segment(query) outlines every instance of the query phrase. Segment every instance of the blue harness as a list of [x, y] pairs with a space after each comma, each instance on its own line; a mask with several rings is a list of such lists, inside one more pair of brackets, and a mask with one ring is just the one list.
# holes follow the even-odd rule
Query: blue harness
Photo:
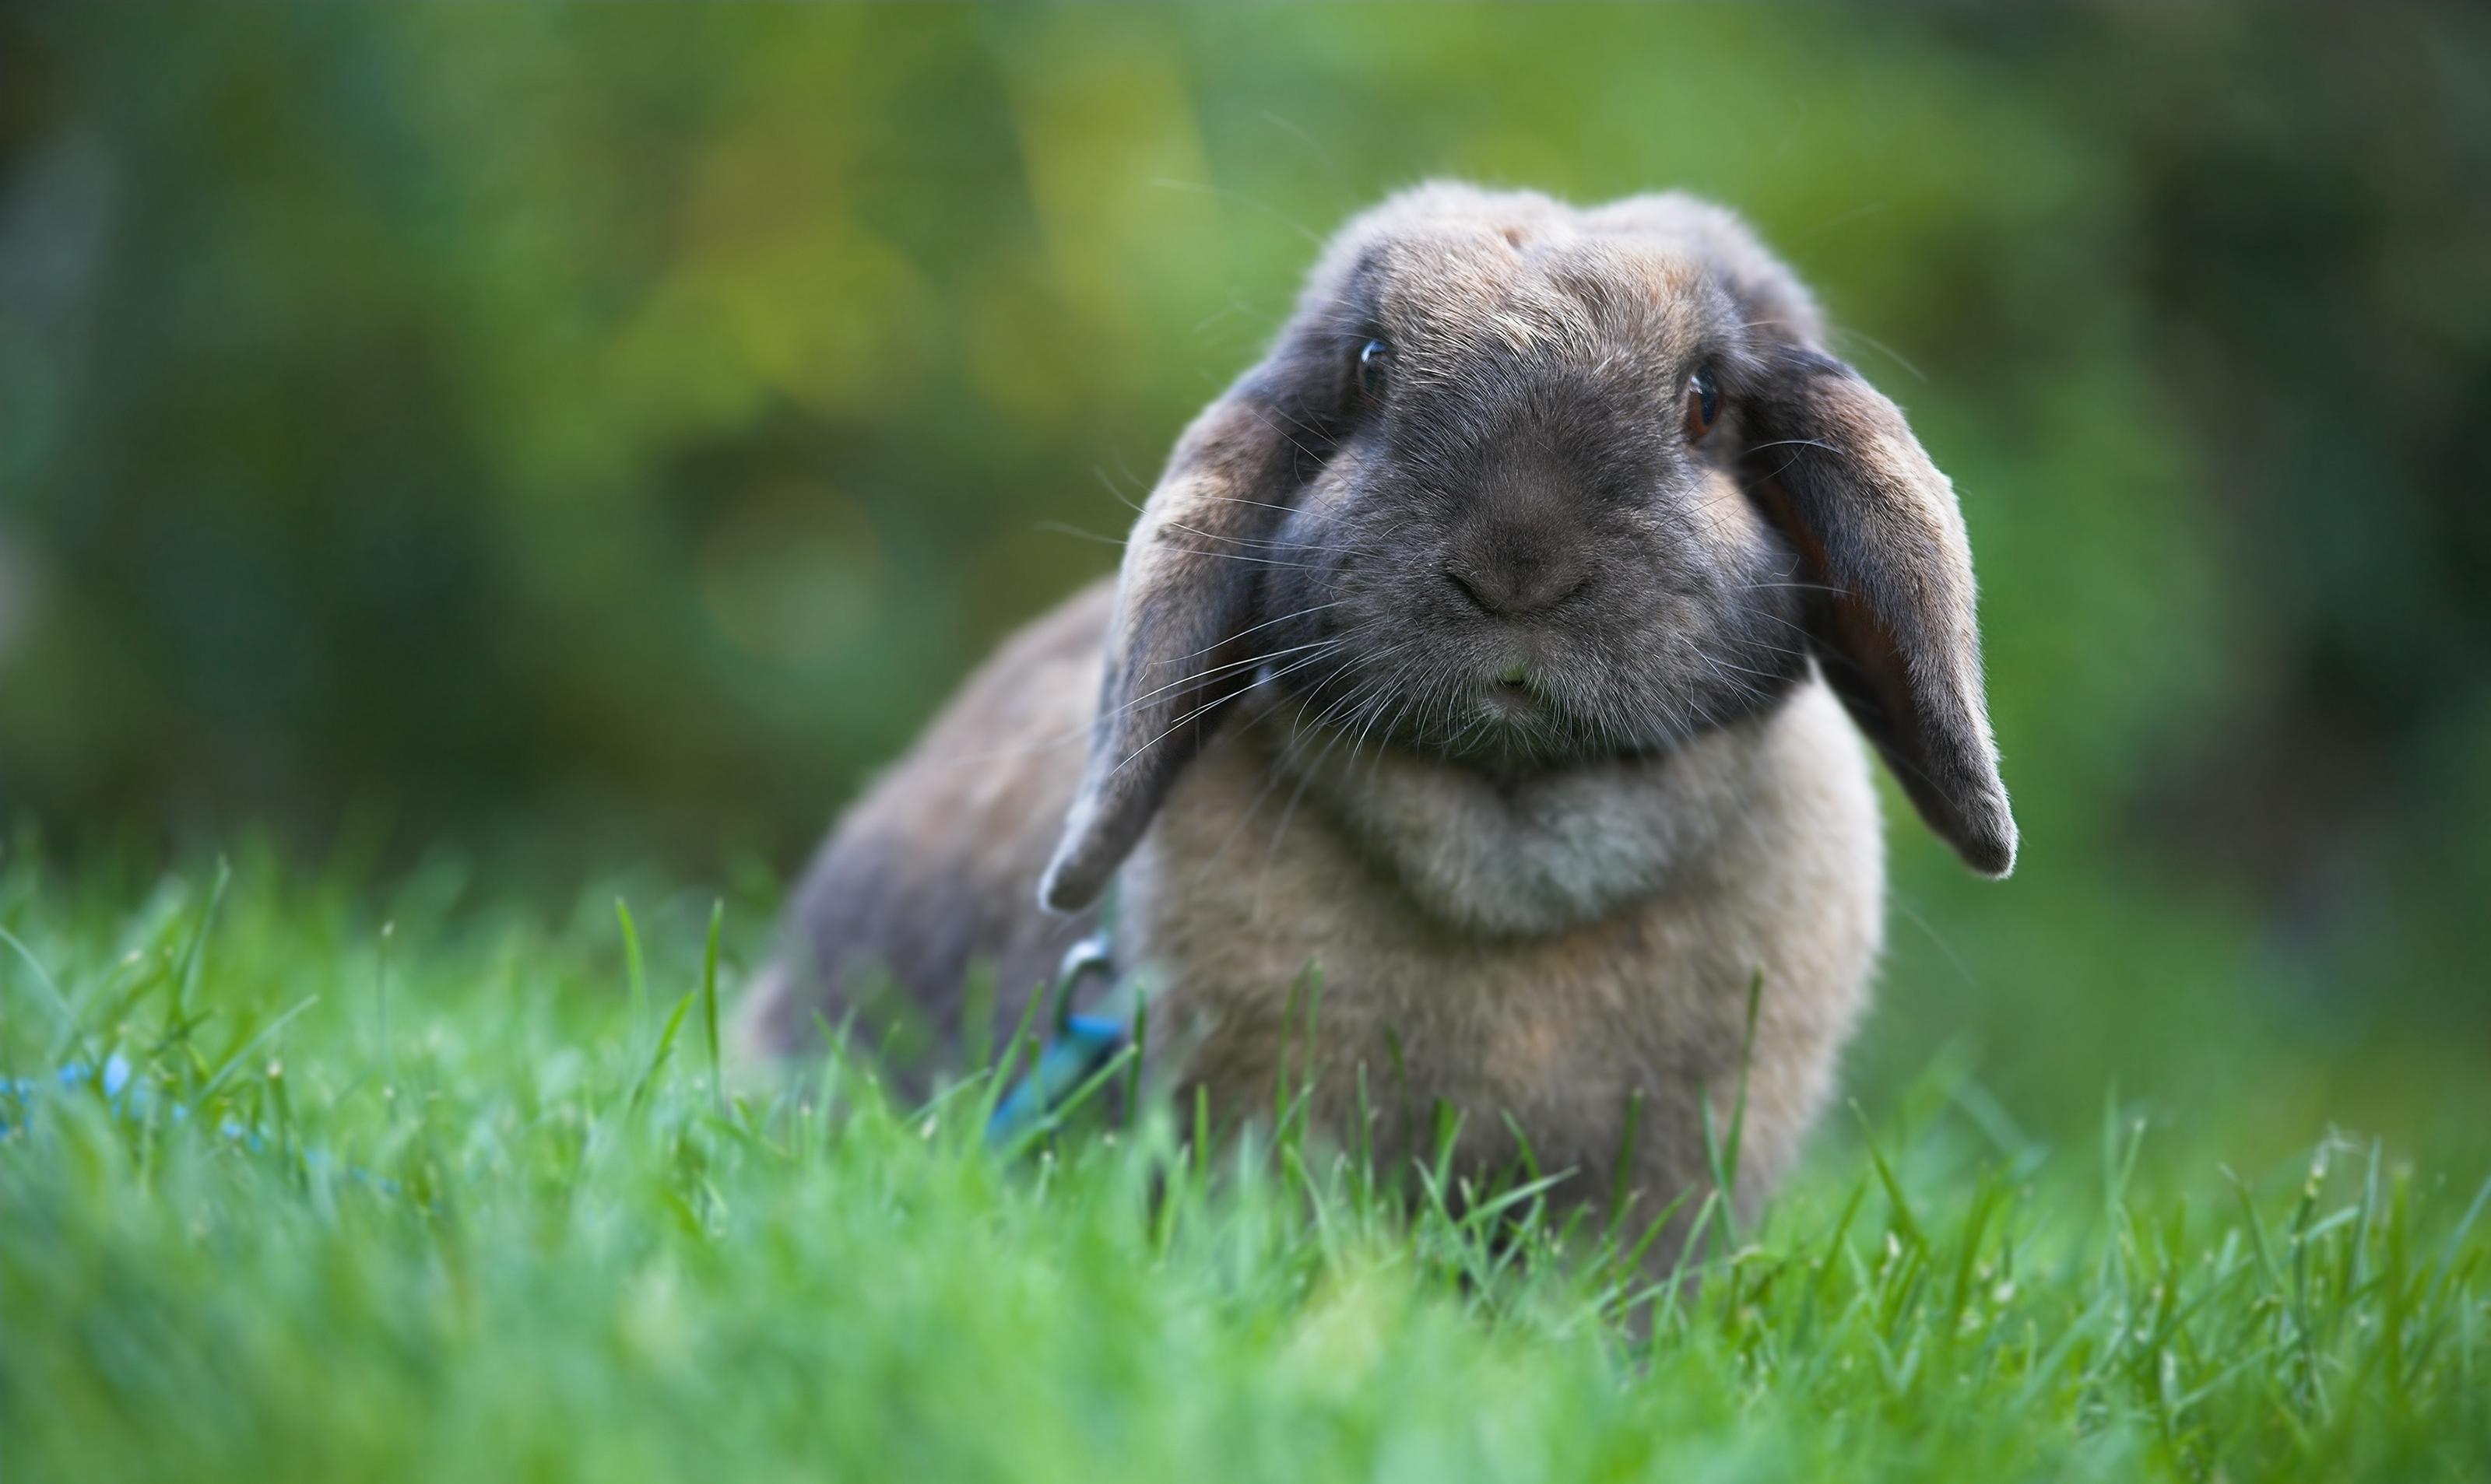
[[1052, 1031], [1031, 1068], [1017, 1079], [995, 1107], [984, 1133], [990, 1147], [1011, 1147], [1039, 1126], [1070, 1095], [1093, 1080], [1132, 1041], [1126, 1023], [1110, 1016], [1073, 1011], [1076, 995], [1087, 980], [1099, 979], [1113, 992], [1132, 987], [1119, 981], [1114, 965], [1113, 939], [1114, 899], [1112, 887], [1096, 930], [1068, 948], [1051, 990], [1054, 998]]

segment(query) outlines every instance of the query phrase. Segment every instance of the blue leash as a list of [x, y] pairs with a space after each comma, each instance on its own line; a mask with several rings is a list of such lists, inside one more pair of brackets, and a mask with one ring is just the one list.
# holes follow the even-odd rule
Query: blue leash
[[[114, 1116], [131, 1120], [143, 1115], [144, 1088], [132, 1088], [132, 1071], [126, 1057], [116, 1052], [100, 1067], [91, 1067], [81, 1062], [67, 1063], [58, 1069], [55, 1079], [58, 1089], [72, 1091], [90, 1085], [99, 1087]], [[38, 1095], [52, 1090], [52, 1085], [37, 1078], [0, 1078], [0, 1135], [31, 1120]], [[187, 1109], [176, 1108], [175, 1117], [187, 1118]]]
[[[1092, 1080], [1132, 1041], [1126, 1023], [1106, 1015], [1076, 1013], [1072, 1004], [1086, 980], [1104, 979], [1112, 991], [1132, 986], [1118, 982], [1113, 950], [1114, 896], [1112, 887], [1096, 931], [1069, 947], [1052, 988], [1056, 1004], [1052, 1033], [1030, 1069], [1017, 1079], [990, 1115], [984, 1136], [990, 1147], [1012, 1147], [1060, 1108], [1066, 1099]], [[98, 1068], [75, 1062], [60, 1067], [54, 1080], [60, 1091], [97, 1086], [115, 1117], [132, 1120], [145, 1117], [151, 1100], [146, 1087], [135, 1079], [127, 1058], [116, 1052]], [[0, 1136], [30, 1122], [42, 1095], [55, 1090], [52, 1081], [0, 1077]], [[219, 1130], [226, 1137], [256, 1150], [265, 1147], [258, 1133], [229, 1120]], [[176, 1103], [168, 1110], [175, 1120], [187, 1120], [190, 1110]], [[314, 1150], [305, 1156], [314, 1165], [325, 1163], [325, 1153]], [[394, 1188], [391, 1181], [374, 1180], [382, 1188]], [[357, 1170], [357, 1178], [372, 1178]]]
[[[145, 1119], [155, 1101], [147, 1085], [135, 1078], [127, 1057], [116, 1051], [99, 1066], [74, 1062], [61, 1066], [52, 1079], [0, 1077], [0, 1137], [30, 1127], [44, 1096], [92, 1086], [103, 1093], [108, 1110], [118, 1120], [134, 1122]], [[267, 1152], [268, 1143], [257, 1131], [230, 1119], [219, 1124], [218, 1132], [224, 1138], [254, 1152]], [[344, 1172], [350, 1178], [391, 1195], [396, 1193], [396, 1182], [349, 1166]], [[305, 1164], [316, 1170], [328, 1166], [329, 1153], [317, 1149], [300, 1151]], [[188, 1122], [191, 1110], [184, 1104], [170, 1103], [166, 1110], [173, 1122]]]

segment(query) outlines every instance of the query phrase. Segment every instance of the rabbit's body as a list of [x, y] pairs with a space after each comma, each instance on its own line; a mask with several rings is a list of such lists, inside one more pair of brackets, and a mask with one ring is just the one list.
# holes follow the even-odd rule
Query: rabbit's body
[[[1768, 712], [1670, 752], [1512, 780], [1379, 744], [1310, 746], [1293, 707], [1268, 701], [1225, 729], [1177, 782], [1158, 823], [1121, 871], [1116, 958], [1151, 991], [1152, 1066], [1223, 1109], [1270, 1107], [1275, 1089], [1312, 1083], [1316, 1122], [1343, 1134], [1358, 1127], [1362, 1080], [1369, 1113], [1364, 1138], [1383, 1161], [1432, 1153], [1435, 1104], [1510, 1115], [1466, 1120], [1460, 1156], [1467, 1169], [1509, 1165], [1523, 1127], [1539, 1169], [1591, 1171], [1605, 1194], [1630, 1101], [1643, 1099], [1632, 1185], [1648, 1197], [1681, 1191], [1707, 1173], [1695, 1097], [1710, 1091], [1725, 1131], [1745, 1038], [1746, 990], [1760, 989], [1741, 1163], [1757, 1192], [1783, 1168], [1831, 1086], [1834, 1060], [1864, 1000], [1882, 923], [1882, 835], [1862, 747], [1830, 690], [1811, 681]], [[1077, 735], [1088, 724], [1113, 594], [1102, 582], [1031, 625], [972, 680], [917, 749], [862, 800], [807, 876], [796, 915], [819, 954], [911, 986], [915, 1009], [947, 1027], [973, 964], [994, 965], [1006, 1025], [1093, 917], [1046, 913], [1025, 887], [1041, 872], [1081, 777]], [[803, 980], [781, 980], [749, 1003], [747, 1040], [793, 1041], [822, 1004]]]
[[1883, 841], [1862, 748], [1830, 691], [1807, 683], [1773, 709], [1661, 757], [1604, 763], [1514, 782], [1391, 749], [1307, 749], [1283, 706], [1240, 720], [1187, 771], [1120, 877], [1121, 946], [1154, 988], [1151, 1050], [1176, 1076], [1181, 1097], [1199, 1084], [1216, 1109], [1270, 1108], [1275, 1090], [1311, 1080], [1317, 1126], [1358, 1138], [1362, 1083], [1370, 1116], [1364, 1137], [1384, 1162], [1431, 1154], [1437, 1100], [1464, 1114], [1461, 1164], [1469, 1170], [1509, 1166], [1521, 1129], [1539, 1171], [1586, 1173], [1592, 1196], [1606, 1193], [1632, 1101], [1643, 1100], [1632, 1185], [1663, 1201], [1706, 1175], [1697, 1097], [1709, 1092], [1726, 1133], [1741, 1063], [1748, 988], [1762, 976], [1742, 1159], [1750, 1195], [1780, 1173], [1830, 1088], [1836, 1055], [1863, 1003], [1882, 924]]
[[1189, 427], [1134, 529], [1113, 595], [1093, 588], [1012, 640], [827, 843], [796, 903], [791, 957], [753, 997], [747, 1041], [783, 1052], [862, 1006], [878, 965], [939, 1033], [954, 1029], [968, 964], [993, 960], [1008, 1017], [1114, 887], [1121, 960], [1153, 987], [1151, 1057], [1225, 1121], [1270, 1111], [1276, 1091], [1311, 1080], [1316, 1122], [1391, 1159], [1429, 1151], [1440, 1104], [1460, 1115], [1465, 1167], [1496, 1168], [1520, 1153], [1597, 1200], [1631, 1146], [1630, 1185], [1657, 1204], [1705, 1179], [1704, 1101], [1725, 1121], [1742, 1071], [1750, 984], [1759, 985], [1738, 1193], [1751, 1201], [1791, 1159], [1862, 1004], [1882, 931], [1883, 841], [1858, 732], [1872, 740], [1923, 817], [1979, 871], [2004, 874], [2016, 842], [1985, 719], [1968, 546], [1951, 491], [1891, 404], [1824, 350], [1807, 294], [1727, 213], [1678, 195], [1578, 211], [1535, 195], [1426, 187], [1344, 228], [1275, 349]]

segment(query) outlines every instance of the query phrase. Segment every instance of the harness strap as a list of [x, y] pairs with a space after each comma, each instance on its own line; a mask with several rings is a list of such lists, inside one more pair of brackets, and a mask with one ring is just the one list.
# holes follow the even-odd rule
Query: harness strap
[[1016, 1080], [990, 1116], [985, 1136], [990, 1147], [1009, 1147], [1037, 1126], [1131, 1042], [1127, 1023], [1110, 1015], [1075, 1012], [1074, 1004], [1086, 980], [1100, 979], [1109, 987], [1100, 1004], [1114, 1004], [1138, 988], [1117, 975], [1114, 952], [1115, 889], [1112, 883], [1102, 901], [1097, 929], [1068, 947], [1051, 989], [1054, 999], [1054, 1016], [1049, 1037], [1030, 1068]]

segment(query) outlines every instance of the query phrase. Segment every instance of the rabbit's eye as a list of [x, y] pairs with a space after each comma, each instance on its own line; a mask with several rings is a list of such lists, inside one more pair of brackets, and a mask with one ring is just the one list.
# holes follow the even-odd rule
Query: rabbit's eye
[[1689, 443], [1700, 440], [1709, 432], [1716, 421], [1720, 408], [1720, 396], [1717, 384], [1710, 368], [1698, 368], [1690, 377], [1686, 390], [1685, 409], [1685, 430]]
[[1355, 362], [1357, 385], [1362, 393], [1371, 399], [1381, 399], [1388, 382], [1392, 352], [1382, 339], [1368, 339], [1359, 350]]

